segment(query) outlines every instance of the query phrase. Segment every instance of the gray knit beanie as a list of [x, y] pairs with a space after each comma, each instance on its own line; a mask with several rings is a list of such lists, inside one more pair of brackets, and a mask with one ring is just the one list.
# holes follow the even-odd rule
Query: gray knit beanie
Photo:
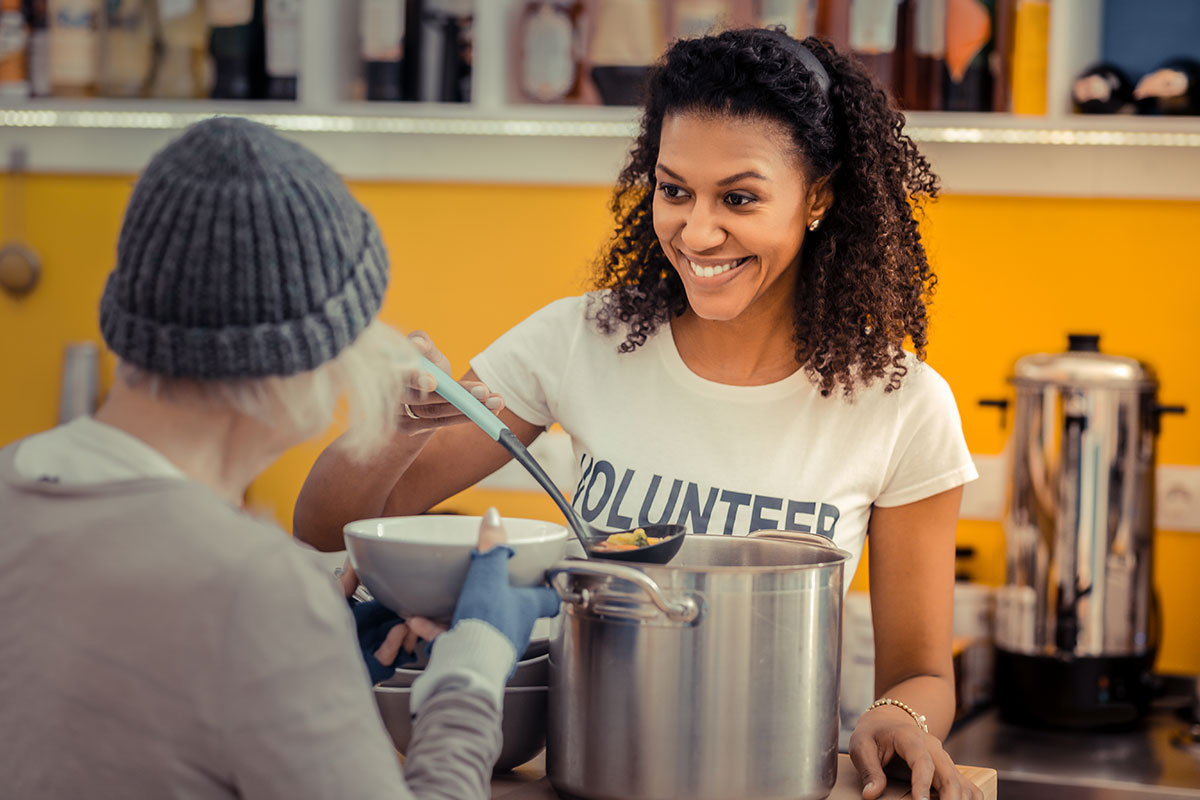
[[158, 375], [197, 379], [231, 379], [290, 375], [318, 367], [353, 342], [379, 311], [387, 282], [387, 258], [375, 221], [352, 197], [342, 180], [319, 157], [261, 125], [237, 118], [215, 118], [193, 125], [155, 156], [137, 182], [127, 209], [119, 239], [116, 267], [108, 278], [100, 306], [100, 325], [105, 342], [121, 359]]

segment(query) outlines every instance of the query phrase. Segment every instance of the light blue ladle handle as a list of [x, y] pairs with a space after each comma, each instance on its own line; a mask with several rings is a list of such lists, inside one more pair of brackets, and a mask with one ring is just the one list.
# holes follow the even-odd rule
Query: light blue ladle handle
[[437, 383], [436, 392], [453, 405], [493, 439], [500, 442], [502, 432], [510, 430], [502, 421], [467, 390], [422, 354], [419, 364], [422, 370], [432, 375]]
[[[588, 542], [597, 538], [548, 475], [511, 430], [490, 410], [465, 388], [425, 357], [421, 355], [419, 363], [420, 368], [434, 377], [437, 383], [434, 391], [448, 401], [509, 452], [526, 469], [551, 497], [564, 515], [569, 525], [581, 541]], [[588, 557], [592, 557], [589, 550]]]

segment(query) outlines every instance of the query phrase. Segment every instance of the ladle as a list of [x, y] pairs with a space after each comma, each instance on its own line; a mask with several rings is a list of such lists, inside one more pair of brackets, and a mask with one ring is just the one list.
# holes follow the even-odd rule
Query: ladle
[[512, 455], [546, 491], [557, 505], [581, 543], [588, 557], [631, 562], [665, 564], [675, 556], [683, 544], [685, 531], [683, 525], [661, 524], [641, 526], [647, 537], [661, 537], [661, 542], [630, 550], [608, 551], [598, 547], [609, 535], [620, 531], [604, 531], [594, 527], [584, 520], [512, 431], [494, 414], [469, 392], [423, 355], [420, 360], [420, 368], [434, 377], [437, 383], [435, 391], [459, 410]]

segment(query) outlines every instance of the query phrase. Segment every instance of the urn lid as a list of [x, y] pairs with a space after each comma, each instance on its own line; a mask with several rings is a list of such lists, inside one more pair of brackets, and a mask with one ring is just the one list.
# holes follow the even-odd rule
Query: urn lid
[[1062, 385], [1082, 387], [1144, 389], [1156, 387], [1157, 380], [1151, 367], [1133, 358], [1100, 353], [1098, 334], [1068, 334], [1068, 350], [1062, 353], [1029, 355], [1019, 359], [1014, 369], [1013, 382], [1019, 385]]

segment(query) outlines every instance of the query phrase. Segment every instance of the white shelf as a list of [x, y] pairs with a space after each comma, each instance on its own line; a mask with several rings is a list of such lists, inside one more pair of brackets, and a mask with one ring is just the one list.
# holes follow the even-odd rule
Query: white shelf
[[[349, 178], [367, 180], [456, 181], [610, 185], [618, 173], [637, 128], [637, 109], [572, 106], [511, 105], [506, 99], [506, 41], [510, 12], [518, 0], [478, 0], [475, 28], [475, 79], [472, 104], [354, 103], [346, 101], [355, 67], [355, 4], [306, 0], [302, 35], [305, 57], [297, 102], [249, 102], [125, 100], [38, 101], [0, 106], [0, 159], [13, 148], [24, 148], [31, 171], [129, 174], [139, 170], [154, 151], [185, 125], [214, 114], [239, 114], [278, 128], [312, 148]], [[1090, 117], [1070, 114], [1065, 106], [1070, 78], [1097, 56], [1099, 15], [1094, 0], [1054, 0], [1048, 85], [1051, 108], [1046, 118], [980, 113], [912, 113], [906, 130], [928, 156], [948, 193], [1123, 197], [1200, 198], [1200, 118]]]
[[[7, 129], [146, 130], [176, 131], [204, 118], [223, 114], [245, 116], [284, 131], [299, 133], [412, 134], [467, 136], [517, 136], [630, 139], [637, 131], [639, 109], [624, 107], [510, 105], [488, 112], [470, 104], [410, 103], [336, 103], [317, 108], [292, 102], [266, 101], [173, 101], [96, 99], [84, 101], [52, 100], [0, 106], [0, 126]], [[909, 112], [906, 133], [919, 143], [1051, 145], [1060, 146], [1200, 148], [1200, 117], [1152, 117], [1064, 115], [1044, 118], [998, 113]]]
[[[346, 176], [355, 179], [610, 185], [621, 167], [638, 124], [636, 109], [529, 106], [511, 106], [490, 111], [452, 104], [331, 104], [320, 109], [291, 103], [162, 103], [155, 101], [94, 100], [86, 102], [53, 101], [0, 108], [0, 153], [23, 147], [31, 172], [134, 174], [180, 128], [212, 114], [242, 114], [285, 131], [319, 153]], [[1068, 116], [1040, 119], [1001, 114], [913, 113], [906, 131], [920, 144], [941, 176], [944, 191], [955, 193], [1123, 197], [1200, 198], [1200, 119]]]

